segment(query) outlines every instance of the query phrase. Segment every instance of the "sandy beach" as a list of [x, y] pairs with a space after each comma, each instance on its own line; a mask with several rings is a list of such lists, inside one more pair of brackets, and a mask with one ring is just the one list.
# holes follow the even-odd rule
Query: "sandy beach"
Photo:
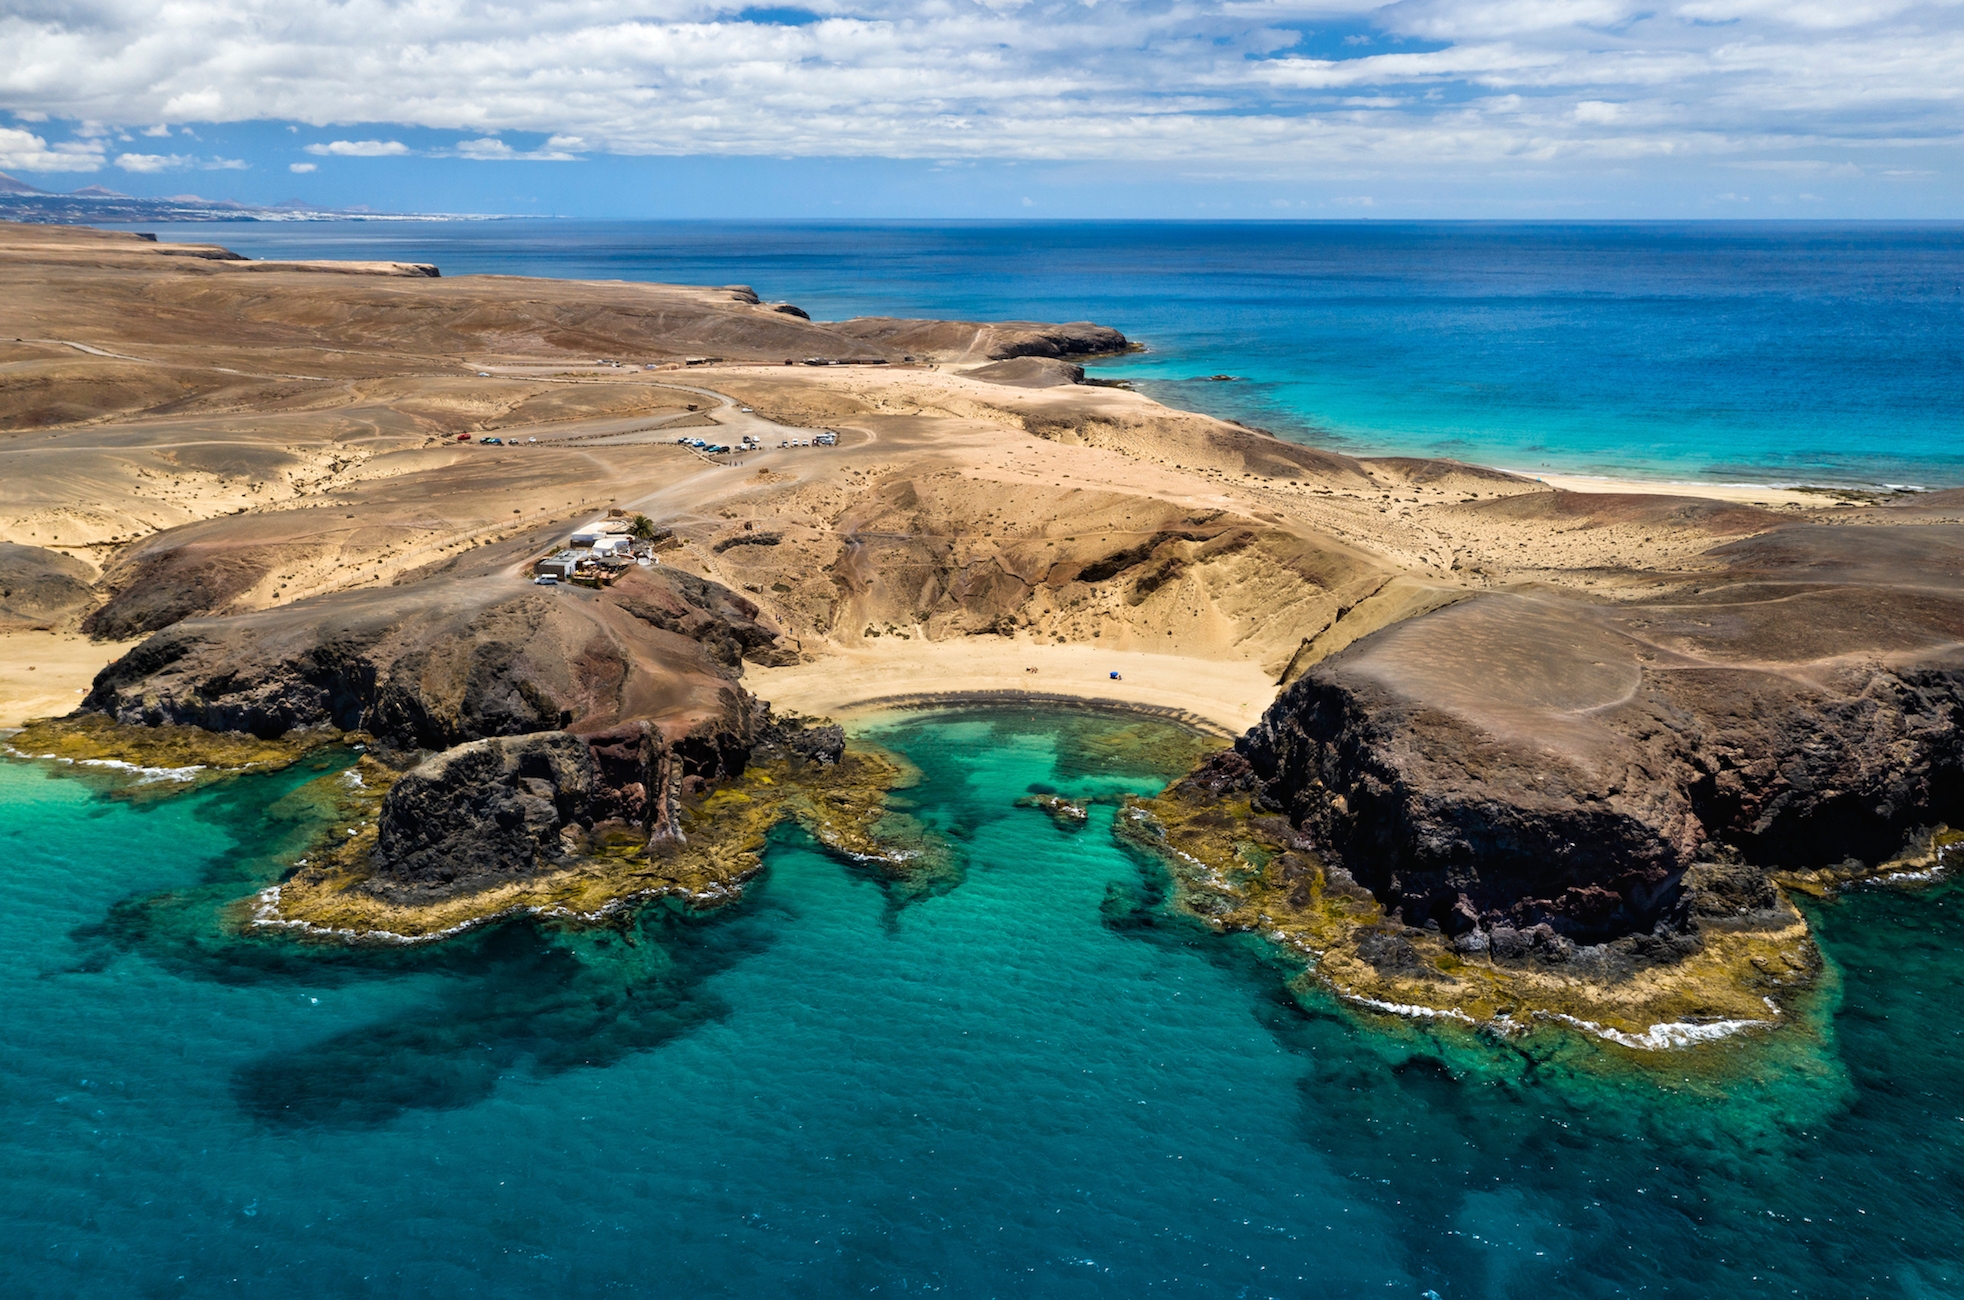
[[1254, 723], [1275, 693], [1274, 679], [1253, 663], [1099, 649], [1082, 645], [1044, 645], [998, 637], [979, 637], [951, 643], [892, 642], [867, 645], [794, 667], [750, 669], [746, 679], [751, 689], [780, 709], [845, 719], [903, 702], [925, 702], [934, 697], [986, 697], [1019, 692], [1162, 712], [1224, 734], [1238, 734]]
[[96, 642], [77, 633], [14, 632], [0, 634], [0, 728], [18, 727], [32, 719], [65, 714], [75, 709], [98, 671], [138, 642]]
[[1842, 504], [1842, 497], [1835, 490], [1826, 488], [1802, 489], [1754, 484], [1658, 480], [1504, 470], [1560, 490], [1581, 493], [1608, 493], [1690, 497], [1773, 508], [1818, 509]]

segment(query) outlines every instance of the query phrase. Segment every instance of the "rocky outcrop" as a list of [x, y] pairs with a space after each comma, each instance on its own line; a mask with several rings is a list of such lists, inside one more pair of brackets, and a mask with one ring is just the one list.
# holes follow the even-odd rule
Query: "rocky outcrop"
[[487, 573], [436, 576], [404, 586], [349, 592], [238, 616], [182, 620], [155, 635], [99, 674], [83, 708], [118, 722], [155, 728], [175, 724], [271, 739], [325, 727], [368, 734], [403, 773], [380, 799], [373, 851], [361, 868], [365, 890], [393, 906], [448, 899], [549, 872], [616, 840], [651, 849], [684, 843], [683, 808], [709, 787], [740, 777], [758, 754], [784, 772], [836, 765], [845, 745], [840, 729], [777, 718], [738, 684], [744, 660], [785, 663], [797, 657], [752, 602], [722, 586], [668, 566], [630, 572], [607, 590], [538, 589], [501, 566]]
[[72, 620], [92, 609], [96, 599], [91, 583], [92, 571], [90, 566], [61, 553], [44, 548], [0, 542], [0, 629], [47, 629], [72, 624]]
[[681, 823], [684, 796], [741, 775], [754, 759], [791, 773], [837, 765], [844, 753], [844, 733], [838, 726], [775, 718], [759, 709], [754, 727], [734, 732], [710, 726], [671, 744], [646, 720], [583, 736], [561, 731], [471, 741], [428, 758], [392, 784], [380, 807], [366, 891], [394, 905], [411, 904], [451, 897], [534, 876], [573, 862], [609, 833], [627, 833], [652, 850], [687, 842]]
[[[1519, 594], [1483, 595], [1378, 633], [1312, 669], [1279, 698], [1253, 730], [1189, 779], [1195, 793], [1247, 791], [1363, 885], [1403, 924], [1464, 936], [1469, 951], [1518, 947], [1540, 932], [1582, 945], [1634, 934], [1688, 934], [1709, 918], [1744, 918], [1776, 906], [1767, 872], [1890, 859], [1923, 827], [1964, 819], [1964, 599], [1951, 575], [1958, 539], [1935, 527], [1917, 530], [1921, 559], [1881, 566], [1886, 585], [1859, 551], [1871, 541], [1848, 530], [1792, 530], [1720, 550], [1738, 566], [1723, 581], [1691, 598], [1608, 607]], [[1827, 572], [1873, 580], [1821, 583]], [[1874, 539], [1893, 551], [1902, 536]]]
[[596, 760], [586, 741], [562, 732], [472, 741], [431, 757], [396, 781], [382, 804], [375, 855], [379, 868], [370, 887], [392, 901], [442, 897], [528, 875], [568, 852], [567, 835], [589, 827], [596, 780]]
[[439, 749], [481, 738], [564, 728], [599, 731], [637, 720], [650, 720], [676, 739], [712, 719], [739, 719], [751, 705], [736, 684], [744, 656], [782, 658], [775, 629], [742, 597], [714, 584], [665, 567], [632, 573], [607, 591], [541, 590], [501, 574], [350, 592], [233, 617], [183, 620], [147, 640], [99, 674], [83, 706], [131, 724], [183, 723], [268, 737], [318, 725], [364, 731], [403, 749]]
[[902, 354], [948, 362], [999, 361], [1021, 357], [1069, 358], [1124, 353], [1132, 348], [1131, 342], [1118, 330], [1088, 322], [1061, 324], [1010, 322], [984, 323], [867, 317], [828, 324], [823, 328], [894, 355]]

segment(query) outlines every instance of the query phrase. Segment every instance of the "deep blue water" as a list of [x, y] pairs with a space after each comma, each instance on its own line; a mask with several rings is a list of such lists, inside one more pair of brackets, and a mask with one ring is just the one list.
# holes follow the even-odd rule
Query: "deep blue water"
[[[1133, 380], [1156, 397], [1348, 452], [1442, 455], [1506, 467], [1687, 479], [1941, 486], [1964, 484], [1964, 225], [1765, 223], [1637, 224], [1315, 223], [604, 223], [516, 221], [480, 223], [160, 226], [164, 238], [224, 242], [250, 255], [374, 257], [434, 261], [449, 275], [476, 272], [751, 285], [766, 297], [794, 300], [822, 319], [864, 314], [1100, 320], [1147, 344], [1152, 351], [1099, 372]], [[1218, 372], [1241, 377], [1232, 383], [1195, 382]]]
[[1954, 1296], [1964, 1289], [1964, 1075], [1959, 1069], [1964, 890], [1859, 891], [1818, 911], [1835, 976], [1814, 1009], [1820, 1032], [1687, 1054], [1645, 1069], [1563, 1034], [1505, 1044], [1350, 1015], [1307, 992], [1254, 941], [1213, 938], [1156, 905], [1160, 876], [1110, 839], [1108, 804], [1076, 835], [1013, 801], [1035, 782], [1082, 797], [1156, 788], [1170, 760], [1139, 727], [1076, 714], [915, 715], [873, 734], [914, 758], [925, 778], [904, 800], [961, 851], [961, 874], [924, 897], [893, 889], [784, 835], [744, 903], [702, 916], [657, 906], [605, 931], [518, 924], [419, 950], [350, 950], [239, 936], [225, 910], [301, 850], [335, 761], [160, 799], [117, 798], [73, 770], [0, 762], [0, 1009], [0, 1294], [27, 1296], [674, 1296], [1243, 1297]]

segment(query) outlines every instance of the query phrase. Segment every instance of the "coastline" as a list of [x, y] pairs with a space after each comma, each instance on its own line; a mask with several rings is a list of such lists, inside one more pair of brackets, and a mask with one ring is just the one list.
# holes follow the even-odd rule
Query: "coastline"
[[[1124, 344], [1103, 325], [861, 318], [820, 323], [749, 288], [389, 277], [391, 310], [352, 337], [314, 322], [369, 311], [371, 285], [272, 268], [248, 291], [230, 274], [151, 265], [154, 249], [69, 231], [75, 268], [25, 244], [15, 274], [65, 286], [68, 317], [20, 328], [19, 362], [130, 431], [113, 444], [22, 431], [7, 450], [90, 488], [88, 506], [23, 498], [6, 535], [42, 623], [158, 639], [104, 671], [90, 702], [118, 726], [359, 732], [400, 764], [364, 786], [378, 810], [336, 828], [334, 857], [280, 897], [280, 916], [338, 930], [433, 931], [507, 907], [509, 889], [580, 914], [665, 881], [692, 895], [746, 873], [763, 810], [790, 797], [755, 752], [802, 764], [846, 753], [843, 728], [803, 721], [993, 704], [1127, 710], [1249, 743], [1210, 755], [1160, 799], [1159, 832], [1239, 929], [1302, 932], [1334, 987], [1378, 1003], [1493, 1019], [1526, 1006], [1640, 1036], [1660, 1025], [1755, 1018], [1762, 970], [1807, 934], [1763, 869], [1694, 855], [1762, 833], [1701, 801], [1680, 774], [1720, 770], [1751, 801], [1771, 774], [1806, 792], [1857, 790], [1880, 824], [1855, 849], [1927, 822], [1919, 791], [1867, 793], [1891, 772], [1946, 762], [1942, 727], [1905, 728], [1933, 757], [1908, 756], [1848, 669], [1850, 651], [1887, 650], [1887, 674], [1943, 665], [1961, 623], [1930, 593], [1955, 578], [1944, 534], [1894, 528], [1945, 509], [1867, 510], [1882, 494], [1501, 471], [1452, 460], [1344, 455], [1095, 384], [1070, 360]], [[304, 377], [252, 335], [194, 356], [110, 310], [161, 285], [222, 304], [264, 293], [318, 338]], [[66, 648], [71, 672], [20, 711], [70, 710], [109, 649], [58, 636], [8, 649]], [[288, 413], [284, 392], [251, 384], [319, 383], [339, 405]], [[602, 344], [569, 356], [537, 342], [548, 332], [607, 327]], [[230, 458], [182, 464], [186, 433], [224, 437]], [[732, 854], [697, 871], [679, 856], [727, 831]], [[1799, 865], [1856, 855], [1812, 831]], [[231, 426], [186, 408], [188, 382], [200, 411], [275, 410]], [[455, 328], [487, 320], [471, 354], [452, 358]], [[1715, 934], [1745, 914], [1757, 935], [1728, 948]], [[375, 430], [351, 447], [321, 411]], [[57, 542], [106, 562], [88, 582]], [[668, 313], [664, 346], [645, 336], [650, 302]], [[1490, 846], [1460, 833], [1498, 820], [1509, 829]], [[631, 532], [641, 565], [596, 539]], [[398, 346], [384, 360], [365, 350], [385, 325]], [[1813, 806], [1783, 795], [1788, 835]], [[1634, 795], [1603, 774], [1645, 773]], [[162, 489], [179, 518], [150, 517]], [[1767, 756], [1732, 774], [1731, 754]]]
[[1735, 482], [1686, 481], [1589, 475], [1580, 473], [1538, 472], [1497, 465], [1491, 468], [1560, 490], [1581, 493], [1695, 497], [1737, 504], [1794, 509], [1828, 509], [1867, 502], [1883, 490], [1815, 486], [1791, 487]]

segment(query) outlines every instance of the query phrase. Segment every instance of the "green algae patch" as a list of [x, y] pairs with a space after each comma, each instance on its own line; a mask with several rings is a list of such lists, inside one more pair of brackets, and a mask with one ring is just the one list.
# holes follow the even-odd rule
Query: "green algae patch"
[[735, 901], [760, 869], [771, 829], [794, 821], [828, 852], [906, 883], [933, 879], [953, 871], [951, 857], [937, 838], [887, 808], [888, 793], [918, 778], [905, 760], [883, 750], [854, 744], [830, 766], [782, 758], [749, 766], [743, 774], [705, 791], [683, 806], [680, 837], [651, 844], [638, 830], [617, 825], [597, 827], [560, 859], [536, 875], [429, 902], [405, 903], [388, 900], [371, 886], [379, 807], [397, 773], [366, 759], [341, 794], [342, 812], [289, 879], [258, 894], [249, 904], [251, 926], [286, 928], [313, 937], [391, 942], [434, 940], [507, 917], [532, 914], [593, 923], [648, 899], [671, 896], [693, 907], [712, 908]]
[[6, 749], [17, 757], [67, 763], [133, 778], [132, 792], [177, 793], [189, 786], [247, 770], [271, 770], [286, 767], [315, 750], [364, 738], [329, 728], [290, 731], [278, 739], [266, 740], [241, 732], [220, 733], [189, 725], [169, 724], [155, 726], [123, 724], [101, 713], [85, 713], [64, 718], [38, 721], [6, 738]]
[[1782, 895], [1771, 917], [1750, 924], [1703, 920], [1696, 949], [1653, 961], [1632, 960], [1623, 953], [1555, 962], [1537, 956], [1509, 959], [1459, 953], [1440, 933], [1408, 927], [1387, 916], [1371, 892], [1293, 843], [1287, 819], [1255, 811], [1246, 795], [1211, 796], [1175, 786], [1155, 798], [1129, 800], [1113, 824], [1118, 838], [1164, 864], [1172, 877], [1174, 906], [1219, 933], [1255, 933], [1302, 960], [1298, 996], [1319, 985], [1347, 1007], [1436, 1024], [1453, 1024], [1514, 1035], [1545, 1027], [1567, 1027], [1655, 1060], [1656, 1049], [1685, 1047], [1807, 1019], [1791, 1011], [1819, 982], [1824, 966], [1802, 914]]

